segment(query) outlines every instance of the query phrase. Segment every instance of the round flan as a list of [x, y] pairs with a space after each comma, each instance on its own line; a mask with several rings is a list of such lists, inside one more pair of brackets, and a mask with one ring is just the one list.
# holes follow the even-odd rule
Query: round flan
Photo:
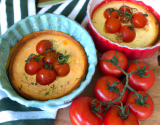
[[[13, 86], [20, 95], [25, 98], [31, 100], [36, 100], [45, 101], [47, 100], [59, 98], [64, 96], [70, 93], [75, 89], [78, 87], [85, 77], [85, 76], [87, 69], [87, 57], [83, 48], [79, 42], [69, 35], [65, 33], [57, 31], [40, 31], [28, 35], [23, 37], [22, 39], [18, 41], [11, 52], [11, 57], [9, 65], [9, 74], [10, 80]], [[67, 61], [70, 67], [70, 71], [69, 74], [63, 77], [57, 77], [55, 81], [52, 83], [48, 85], [41, 85], [36, 82], [36, 75], [28, 75], [25, 71], [25, 61], [32, 53], [37, 54], [36, 50], [36, 46], [39, 41], [41, 41], [42, 40], [48, 40], [52, 43], [53, 47], [53, 51], [54, 50], [63, 54], [69, 54], [69, 58]]]

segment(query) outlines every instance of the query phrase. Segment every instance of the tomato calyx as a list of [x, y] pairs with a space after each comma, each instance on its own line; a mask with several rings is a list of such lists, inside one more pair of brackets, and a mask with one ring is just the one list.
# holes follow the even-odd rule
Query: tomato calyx
[[41, 65], [46, 69], [52, 69], [52, 64], [48, 65], [48, 61], [45, 65]]
[[136, 93], [137, 99], [134, 95], [136, 94], [132, 94], [136, 101], [136, 104], [140, 106], [146, 106], [150, 108], [151, 108], [149, 104], [146, 103], [146, 101], [149, 95], [147, 93], [147, 95], [143, 97], [139, 92], [137, 95]]
[[[117, 105], [116, 106], [120, 108], [120, 110], [115, 107], [115, 108], [119, 114], [122, 119], [125, 120], [126, 120], [128, 115], [129, 115], [129, 109], [128, 105], [123, 106], [122, 102], [120, 102], [121, 104], [121, 106]], [[127, 113], [126, 111], [127, 109]]]
[[117, 89], [116, 85], [120, 84], [119, 83], [118, 81], [113, 83], [111, 86], [110, 83], [107, 81], [106, 85], [109, 87], [105, 89], [109, 89], [109, 92], [114, 91], [112, 92], [116, 92], [119, 96], [120, 95], [120, 91], [118, 87]]
[[104, 110], [101, 109], [102, 103], [103, 102], [101, 102], [96, 99], [95, 99], [91, 101], [91, 111], [97, 116], [102, 119], [104, 119], [100, 116], [102, 115], [98, 115]]
[[151, 66], [149, 69], [145, 70], [145, 69], [147, 65], [145, 65], [141, 70], [137, 62], [136, 60], [137, 65], [137, 69], [136, 74], [140, 77], [146, 77], [150, 78], [149, 74], [147, 73], [151, 68], [152, 70]]
[[[68, 53], [68, 55], [64, 55], [61, 53], [56, 53], [58, 56], [58, 58], [54, 58], [60, 63], [58, 64], [62, 64], [66, 63], [69, 58], [70, 55]], [[64, 53], [66, 54], [66, 52]]]

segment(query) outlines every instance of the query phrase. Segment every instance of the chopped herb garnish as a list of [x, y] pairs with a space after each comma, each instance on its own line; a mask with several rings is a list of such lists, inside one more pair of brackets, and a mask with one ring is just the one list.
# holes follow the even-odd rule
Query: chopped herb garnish
[[43, 95], [45, 96], [49, 95], [49, 93], [50, 91], [47, 92]]
[[50, 88], [55, 89], [56, 89], [55, 85], [53, 84], [54, 85]]

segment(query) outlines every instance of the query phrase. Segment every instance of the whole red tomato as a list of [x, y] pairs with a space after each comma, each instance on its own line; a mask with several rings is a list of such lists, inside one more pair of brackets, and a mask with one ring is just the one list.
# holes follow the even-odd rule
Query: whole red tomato
[[32, 58], [28, 60], [25, 65], [25, 72], [30, 75], [32, 75], [36, 74], [39, 70], [43, 68], [43, 65], [42, 67], [41, 62], [37, 62], [34, 58]]
[[[90, 97], [82, 96], [80, 96], [73, 100], [73, 101], [70, 107], [69, 113], [71, 121], [73, 125], [102, 125], [103, 121], [103, 112], [102, 112], [98, 115], [94, 115], [97, 113], [94, 108], [95, 106], [97, 107], [101, 103], [94, 101], [95, 99]], [[100, 110], [104, 109], [102, 108], [104, 107], [100, 106]], [[95, 114], [92, 112], [96, 112]]]
[[[43, 61], [45, 65], [47, 62], [48, 66], [49, 66], [55, 62], [58, 57], [58, 55], [56, 55], [56, 51], [52, 51], [54, 52], [48, 52], [42, 55], [43, 57], [44, 55], [43, 60]], [[55, 60], [55, 58], [56, 58], [56, 59]]]
[[[112, 62], [107, 62], [102, 60], [102, 59], [111, 60], [116, 60], [120, 62], [117, 62], [118, 66], [119, 66], [124, 70], [126, 70], [128, 64], [128, 60], [126, 56], [126, 55], [119, 51], [114, 50], [110, 50], [108, 51], [107, 51], [103, 53], [98, 61], [98, 65], [101, 72], [105, 75], [111, 75], [117, 77], [119, 77], [123, 75], [123, 72], [113, 64], [110, 63]], [[116, 57], [114, 58], [113, 58], [114, 56]], [[114, 55], [116, 54], [116, 56]], [[117, 52], [117, 55], [116, 53]]]
[[137, 28], [144, 28], [146, 26], [148, 21], [145, 15], [140, 12], [137, 12], [133, 14], [132, 17], [131, 23]]
[[36, 50], [38, 54], [41, 54], [49, 50], [50, 47], [52, 47], [52, 43], [48, 40], [41, 40], [36, 46]]
[[154, 108], [154, 104], [152, 98], [148, 95], [147, 99], [146, 97], [147, 95], [148, 94], [143, 91], [137, 91], [137, 93], [143, 95], [139, 97], [141, 98], [139, 99], [143, 99], [138, 101], [136, 100], [137, 98], [137, 96], [132, 92], [129, 93], [126, 101], [125, 104], [128, 104], [130, 111], [135, 115], [138, 120], [145, 120], [149, 118], [153, 114]]
[[104, 13], [104, 17], [107, 19], [112, 18], [114, 18], [118, 19], [119, 18], [118, 11], [114, 11], [114, 9], [112, 8], [107, 9]]
[[[122, 91], [124, 87], [123, 83], [117, 78], [112, 76], [104, 76], [100, 78], [96, 81], [94, 88], [94, 94], [97, 100], [98, 99], [99, 101], [106, 102], [110, 102], [114, 100], [119, 97], [118, 93], [117, 94], [116, 92], [118, 88], [119, 90], [118, 92], [122, 92]], [[121, 99], [119, 100], [123, 103], [124, 103], [127, 97], [127, 91], [125, 91]], [[121, 104], [119, 103], [121, 102], [117, 101], [112, 104]], [[117, 84], [114, 83], [118, 82], [117, 83]]]
[[[57, 63], [59, 64], [55, 63], [53, 63], [53, 66], [52, 66], [58, 76], [66, 76], [70, 71], [70, 67], [68, 63], [61, 64]], [[57, 60], [57, 62], [58, 62], [58, 61]]]
[[36, 75], [36, 82], [42, 85], [47, 85], [55, 81], [56, 79], [56, 72], [54, 70], [50, 69], [42, 68], [44, 69], [39, 70]]
[[134, 27], [130, 25], [125, 25], [121, 27], [120, 32], [122, 36], [122, 41], [125, 42], [131, 42], [135, 39], [136, 35], [136, 33]]
[[152, 69], [149, 68], [151, 68], [147, 63], [143, 62], [136, 62], [138, 63], [134, 63], [130, 64], [128, 68], [127, 69], [127, 73], [129, 73], [133, 71], [136, 71], [137, 69], [137, 72], [130, 75], [129, 78], [129, 82], [128, 82], [131, 87], [137, 91], [146, 91], [150, 89], [153, 85], [155, 81], [155, 75]]
[[119, 107], [113, 106], [109, 108], [105, 114], [104, 119], [104, 125], [139, 125], [139, 123], [135, 116], [130, 112], [129, 113], [126, 119], [125, 117], [124, 120], [120, 115], [116, 109], [116, 108], [121, 111]]
[[115, 33], [119, 32], [120, 28], [121, 28], [121, 24], [119, 20], [115, 18], [110, 18], [106, 20], [104, 28], [106, 33]]

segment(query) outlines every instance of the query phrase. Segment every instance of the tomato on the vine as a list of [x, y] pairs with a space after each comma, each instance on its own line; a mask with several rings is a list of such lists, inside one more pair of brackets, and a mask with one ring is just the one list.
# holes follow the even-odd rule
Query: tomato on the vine
[[41, 54], [47, 51], [52, 47], [52, 43], [48, 40], [41, 40], [36, 46], [36, 50], [38, 54]]
[[125, 25], [123, 26], [122, 26], [120, 30], [120, 34], [122, 35], [122, 41], [125, 42], [131, 42], [135, 39], [136, 35], [136, 33], [134, 27], [130, 25]]
[[[123, 72], [113, 64], [111, 62], [103, 61], [102, 59], [114, 61], [118, 60], [117, 61], [117, 65], [123, 69], [125, 71], [127, 67], [128, 63], [128, 59], [127, 59], [126, 55], [119, 51], [115, 50], [109, 50], [103, 53], [98, 61], [98, 65], [101, 72], [102, 73], [105, 75], [113, 75], [111, 76], [119, 77], [123, 75]], [[115, 55], [116, 53], [116, 57]]]
[[47, 85], [55, 81], [56, 79], [56, 72], [55, 71], [51, 69], [44, 68], [40, 70], [39, 70], [36, 75], [36, 82], [42, 85]]
[[32, 58], [28, 60], [25, 65], [25, 72], [30, 75], [32, 75], [36, 74], [39, 70], [43, 68], [43, 66], [41, 64], [42, 60], [41, 62], [36, 61], [34, 58]]
[[132, 9], [130, 7], [126, 6], [121, 6], [123, 7], [119, 7], [121, 8], [118, 10], [123, 12], [119, 12], [119, 18], [120, 22], [121, 22], [125, 23], [129, 21], [129, 17], [131, 17], [132, 13]]
[[120, 108], [116, 106], [111, 106], [113, 107], [110, 107], [107, 111], [104, 116], [104, 125], [139, 125], [139, 123], [137, 119], [136, 118], [133, 113], [129, 112], [129, 113], [126, 118], [122, 116], [120, 116], [119, 112], [117, 110], [121, 111], [121, 110]]
[[137, 91], [146, 91], [150, 89], [153, 85], [155, 81], [155, 75], [153, 71], [149, 65], [147, 63], [143, 62], [138, 62], [136, 63], [137, 62], [130, 64], [128, 68], [127, 69], [127, 73], [129, 73], [133, 71], [137, 71], [136, 72], [130, 75], [129, 76], [129, 80], [128, 84], [134, 89]]
[[[97, 80], [94, 87], [94, 94], [97, 100], [98, 99], [99, 101], [106, 102], [110, 102], [114, 100], [119, 97], [119, 95], [122, 91], [124, 89], [124, 85], [123, 84], [118, 78], [111, 76], [103, 76]], [[125, 91], [121, 99], [120, 100], [123, 104], [124, 103], [127, 97], [127, 91]], [[117, 101], [111, 104], [120, 104], [119, 100]]]
[[147, 24], [148, 21], [145, 14], [142, 14], [141, 12], [137, 12], [133, 14], [131, 19], [131, 23], [137, 28], [144, 28]]
[[107, 19], [111, 18], [115, 18], [118, 19], [119, 18], [118, 11], [114, 11], [113, 8], [111, 8], [107, 9], [104, 13], [104, 17]]
[[44, 64], [46, 64], [47, 62], [48, 66], [49, 66], [55, 62], [58, 57], [58, 54], [57, 56], [56, 51], [51, 51], [53, 52], [48, 52], [44, 54], [41, 55], [44, 56], [43, 59]]
[[[73, 125], [102, 125], [103, 121], [103, 109], [102, 104], [101, 106], [100, 102], [96, 101], [94, 98], [85, 96], [81, 96], [76, 98], [75, 98], [71, 104], [69, 112], [70, 118]], [[101, 111], [100, 113], [98, 110], [102, 111], [102, 113]], [[99, 105], [99, 109], [98, 107]]]
[[136, 96], [134, 92], [131, 92], [129, 93], [126, 101], [125, 104], [128, 104], [130, 111], [135, 115], [138, 120], [145, 120], [149, 118], [153, 114], [154, 108], [154, 104], [152, 99], [146, 92], [142, 91], [137, 91], [139, 98], [137, 98], [137, 94]]
[[119, 20], [115, 18], [110, 18], [106, 20], [104, 27], [104, 31], [107, 33], [115, 33], [119, 32], [120, 28], [121, 28], [121, 24]]

